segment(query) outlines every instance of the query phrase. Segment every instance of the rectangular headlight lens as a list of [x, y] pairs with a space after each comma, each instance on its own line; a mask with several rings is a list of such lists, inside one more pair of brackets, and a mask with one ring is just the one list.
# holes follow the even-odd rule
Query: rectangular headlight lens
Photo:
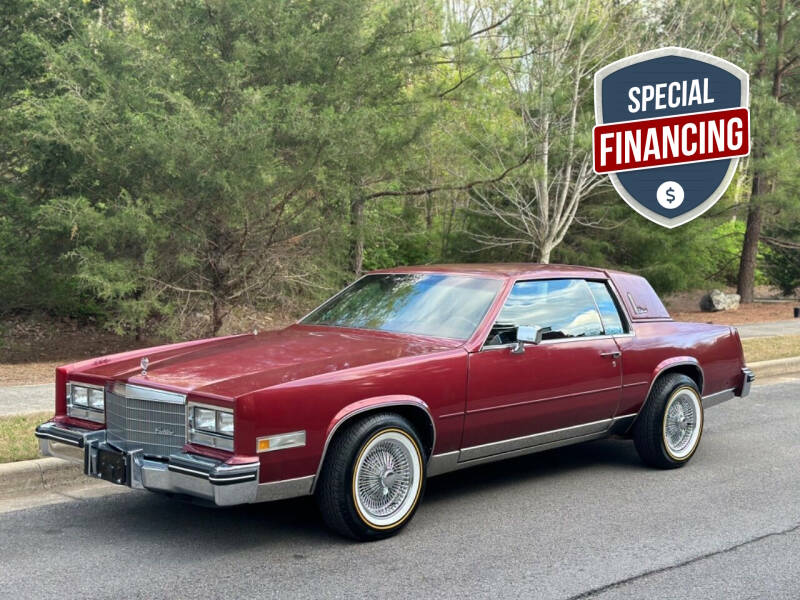
[[104, 411], [104, 391], [97, 389], [88, 389], [88, 403], [90, 407], [96, 410]]
[[232, 436], [234, 431], [233, 413], [217, 411], [217, 418], [216, 429], [219, 434]]
[[213, 432], [216, 432], [216, 418], [215, 413], [217, 412], [211, 409], [196, 407], [194, 409], [194, 428], [196, 429]]
[[72, 387], [72, 404], [79, 406], [88, 406], [88, 389], [89, 388], [73, 384]]

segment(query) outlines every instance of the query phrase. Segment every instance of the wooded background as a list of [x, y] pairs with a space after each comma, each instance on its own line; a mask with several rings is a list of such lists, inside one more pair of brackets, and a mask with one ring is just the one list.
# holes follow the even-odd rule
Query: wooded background
[[[385, 0], [91, 0], [3, 0], [0, 9], [0, 313], [40, 312], [94, 319], [119, 332], [186, 332], [193, 315], [205, 315], [206, 333], [218, 333], [230, 311], [240, 307], [296, 315], [369, 269], [406, 264], [463, 261], [550, 261], [622, 268], [645, 275], [661, 293], [729, 284], [737, 286], [745, 302], [752, 301], [754, 284], [768, 282], [790, 294], [800, 283], [800, 117], [800, 5], [792, 0], [537, 1]], [[752, 150], [725, 196], [704, 216], [675, 230], [666, 230], [636, 215], [591, 168], [594, 73], [599, 67], [624, 56], [671, 44], [717, 54], [751, 73]]]

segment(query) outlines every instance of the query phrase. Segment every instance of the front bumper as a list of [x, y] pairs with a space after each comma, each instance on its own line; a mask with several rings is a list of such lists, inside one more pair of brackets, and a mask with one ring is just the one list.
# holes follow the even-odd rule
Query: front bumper
[[219, 506], [227, 506], [254, 502], [262, 500], [259, 493], [259, 462], [230, 465], [218, 460], [186, 453], [174, 454], [165, 459], [156, 459], [143, 456], [141, 451], [121, 452], [107, 442], [105, 430], [91, 430], [48, 422], [37, 427], [36, 432], [42, 454], [81, 463], [86, 475], [133, 488], [168, 493], [188, 495], [205, 500]]

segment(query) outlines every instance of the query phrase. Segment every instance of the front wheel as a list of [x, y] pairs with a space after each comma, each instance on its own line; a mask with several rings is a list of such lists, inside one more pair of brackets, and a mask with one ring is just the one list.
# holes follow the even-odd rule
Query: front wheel
[[668, 374], [657, 381], [653, 388], [644, 408], [639, 415], [634, 426], [633, 436], [636, 448], [643, 461], [652, 466], [665, 469], [681, 467], [689, 461], [698, 447], [702, 434], [704, 417], [701, 398], [698, 386], [691, 378], [680, 374]]
[[337, 434], [328, 450], [316, 493], [317, 501], [326, 524], [340, 534], [362, 541], [381, 539], [397, 533], [413, 516], [424, 490], [426, 467], [419, 438], [410, 423], [401, 416], [391, 413], [379, 413], [359, 420]]

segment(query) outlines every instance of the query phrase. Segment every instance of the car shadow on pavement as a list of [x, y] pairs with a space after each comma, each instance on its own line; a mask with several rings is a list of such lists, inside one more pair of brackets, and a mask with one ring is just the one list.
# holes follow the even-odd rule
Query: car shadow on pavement
[[[311, 496], [270, 503], [216, 508], [147, 492], [130, 492], [31, 509], [39, 514], [30, 527], [31, 543], [41, 536], [41, 543], [50, 543], [54, 536], [66, 539], [78, 534], [83, 540], [106, 544], [111, 536], [121, 547], [146, 545], [157, 549], [164, 560], [186, 560], [186, 549], [191, 548], [193, 561], [257, 549], [282, 550], [284, 556], [301, 561], [317, 546], [346, 545], [351, 543], [327, 531]], [[644, 469], [631, 442], [602, 440], [476, 467], [433, 478], [428, 483], [422, 509], [488, 492], [494, 495], [512, 487], [562, 477], [584, 469], [631, 470]]]

